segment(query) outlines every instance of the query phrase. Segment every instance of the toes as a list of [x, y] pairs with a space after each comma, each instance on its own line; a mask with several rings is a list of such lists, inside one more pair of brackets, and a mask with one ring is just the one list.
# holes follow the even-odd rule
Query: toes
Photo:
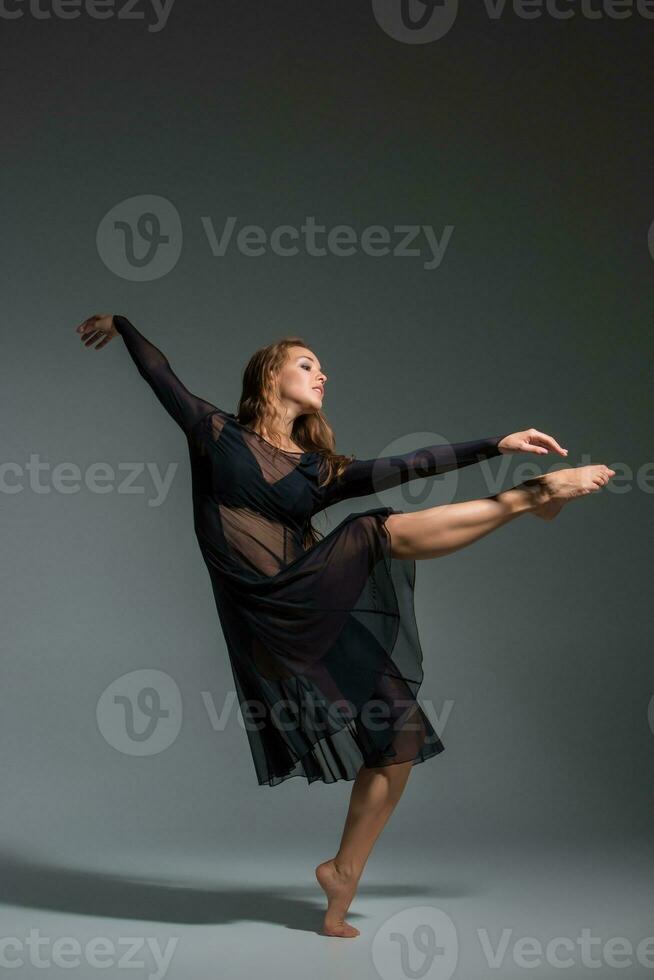
[[340, 923], [332, 926], [325, 926], [323, 932], [327, 936], [342, 938], [353, 938], [360, 935], [360, 931], [347, 923]]

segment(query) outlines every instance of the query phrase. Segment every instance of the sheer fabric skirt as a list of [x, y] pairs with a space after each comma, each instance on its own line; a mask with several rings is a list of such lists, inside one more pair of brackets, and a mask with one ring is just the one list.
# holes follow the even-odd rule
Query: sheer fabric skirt
[[414, 609], [415, 561], [393, 558], [385, 518], [399, 510], [380, 507], [349, 515], [327, 535], [276, 574], [243, 582], [223, 575], [205, 555], [226, 640], [241, 711], [259, 784], [274, 786], [294, 776], [326, 783], [354, 779], [361, 766], [378, 767], [407, 762], [420, 763], [443, 751], [444, 746], [416, 698], [423, 678], [422, 653]]

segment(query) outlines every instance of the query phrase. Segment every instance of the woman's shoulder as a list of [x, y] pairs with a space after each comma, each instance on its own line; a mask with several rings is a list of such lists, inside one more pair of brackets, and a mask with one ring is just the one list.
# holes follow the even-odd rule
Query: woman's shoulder
[[214, 438], [221, 432], [224, 425], [229, 421], [236, 419], [233, 414], [213, 404], [210, 409], [197, 420], [188, 435], [193, 438], [201, 438], [209, 434]]

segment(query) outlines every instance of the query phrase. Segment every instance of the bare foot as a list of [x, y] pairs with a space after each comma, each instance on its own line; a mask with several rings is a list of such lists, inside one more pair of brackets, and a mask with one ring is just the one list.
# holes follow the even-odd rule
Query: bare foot
[[552, 520], [568, 501], [581, 496], [596, 492], [608, 483], [611, 476], [615, 475], [615, 471], [603, 464], [593, 464], [559, 470], [526, 480], [521, 485], [527, 487], [537, 495], [538, 503], [532, 513], [545, 520]]
[[330, 859], [318, 865], [315, 870], [315, 875], [328, 900], [328, 905], [323, 924], [323, 935], [345, 938], [354, 938], [360, 934], [359, 930], [347, 923], [344, 918], [355, 894], [359, 878], [352, 874], [348, 874], [336, 867], [334, 860]]

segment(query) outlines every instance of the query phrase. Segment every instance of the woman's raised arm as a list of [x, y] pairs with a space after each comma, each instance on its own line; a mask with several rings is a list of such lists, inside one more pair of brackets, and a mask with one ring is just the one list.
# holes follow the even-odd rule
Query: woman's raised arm
[[162, 405], [187, 435], [201, 418], [216, 409], [215, 405], [191, 393], [173, 371], [167, 358], [162, 351], [144, 337], [140, 332], [126, 317], [119, 315], [92, 316], [76, 328], [86, 346], [104, 347], [114, 336], [121, 335], [140, 374], [149, 385]]
[[457, 469], [501, 454], [498, 444], [504, 436], [499, 436], [464, 442], [439, 444], [423, 447], [407, 453], [365, 460], [356, 459], [347, 464], [342, 475], [323, 488], [322, 508], [342, 500], [367, 495], [385, 490], [418, 478], [427, 477]]

